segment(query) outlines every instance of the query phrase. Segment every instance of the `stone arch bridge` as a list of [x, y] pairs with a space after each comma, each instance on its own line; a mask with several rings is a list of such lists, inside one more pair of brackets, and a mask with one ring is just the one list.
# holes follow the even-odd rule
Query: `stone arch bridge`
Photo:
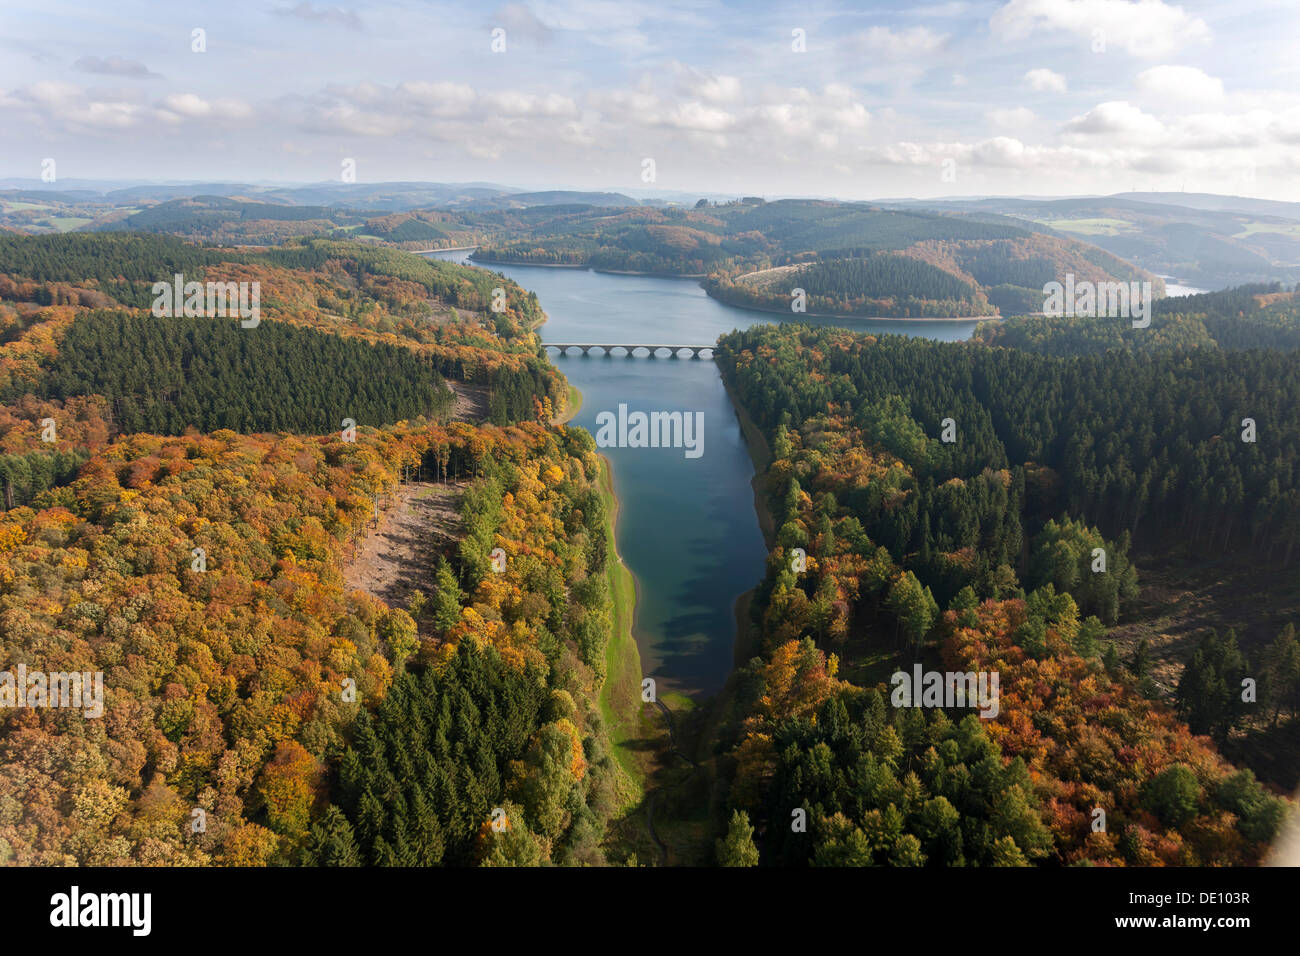
[[667, 350], [667, 357], [677, 359], [686, 351], [691, 359], [713, 358], [715, 345], [634, 344], [566, 343], [555, 343], [547, 342], [542, 344], [542, 350], [557, 350], [558, 355], [569, 355], [571, 350], [578, 349], [584, 356], [590, 354], [593, 349], [598, 350], [605, 356], [613, 356], [616, 350], [622, 350], [627, 358], [639, 357], [658, 358], [660, 352]]

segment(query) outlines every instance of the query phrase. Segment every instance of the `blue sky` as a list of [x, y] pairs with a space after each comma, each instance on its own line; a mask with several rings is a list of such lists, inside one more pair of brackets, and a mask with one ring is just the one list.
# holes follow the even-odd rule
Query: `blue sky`
[[[60, 178], [319, 182], [339, 179], [343, 160], [355, 159], [358, 180], [490, 181], [525, 187], [649, 189], [865, 198], [989, 194], [1065, 194], [1178, 188], [1300, 201], [1300, 17], [1293, 2], [1174, 3], [1152, 0], [1010, 0], [898, 3], [724, 3], [623, 0], [534, 0], [493, 5], [416, 2], [271, 2], [70, 4], [45, 0], [7, 0], [0, 12], [0, 123], [6, 131], [0, 176], [39, 176], [43, 158], [55, 158]], [[206, 52], [192, 52], [195, 28], [205, 31]], [[492, 30], [504, 30], [505, 51], [492, 50]], [[646, 158], [654, 161], [655, 182], [643, 181]]]

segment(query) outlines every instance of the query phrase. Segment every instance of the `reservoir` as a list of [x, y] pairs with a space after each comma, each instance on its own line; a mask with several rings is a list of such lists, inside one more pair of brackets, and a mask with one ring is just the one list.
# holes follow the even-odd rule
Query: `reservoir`
[[[701, 413], [703, 425], [702, 455], [688, 459], [680, 447], [608, 447], [600, 450], [612, 463], [613, 484], [620, 508], [616, 534], [619, 552], [637, 581], [635, 632], [644, 675], [656, 679], [657, 690], [707, 696], [720, 690], [732, 668], [735, 600], [762, 580], [766, 551], [755, 511], [750, 483], [755, 473], [735, 413], [713, 361], [575, 354], [551, 359], [583, 395], [582, 408], [571, 423], [597, 434], [599, 412], [666, 412]], [[696, 280], [599, 273], [587, 269], [488, 265], [537, 295], [548, 318], [540, 330], [544, 342], [707, 345], [731, 330], [782, 320], [782, 316], [733, 308], [708, 297]], [[832, 324], [866, 332], [907, 334], [954, 341], [970, 337], [976, 322], [900, 322], [884, 320], [821, 320], [792, 315], [807, 324]], [[468, 250], [430, 254], [456, 262], [467, 262]]]

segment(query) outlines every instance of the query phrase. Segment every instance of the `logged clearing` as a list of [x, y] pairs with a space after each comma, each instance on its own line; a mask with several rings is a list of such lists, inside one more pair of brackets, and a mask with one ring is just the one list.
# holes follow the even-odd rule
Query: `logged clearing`
[[1240, 561], [1232, 557], [1179, 554], [1157, 567], [1143, 554], [1135, 555], [1141, 594], [1121, 615], [1121, 624], [1108, 630], [1107, 640], [1114, 640], [1123, 660], [1129, 659], [1142, 639], [1148, 640], [1153, 662], [1153, 677], [1164, 692], [1171, 695], [1202, 636], [1212, 629], [1221, 635], [1234, 628], [1239, 645], [1253, 661], [1259, 658], [1288, 621], [1295, 621], [1300, 611], [1300, 577], [1294, 569], [1257, 562]]
[[455, 399], [452, 411], [452, 420], [477, 424], [486, 420], [489, 412], [489, 399], [487, 387], [446, 379], [446, 384], [454, 393]]
[[378, 527], [368, 526], [363, 536], [355, 544], [352, 557], [344, 566], [344, 578], [348, 589], [365, 591], [393, 607], [406, 608], [414, 591], [420, 590], [429, 596], [432, 592], [437, 559], [443, 548], [460, 535], [459, 505], [461, 485], [416, 481], [399, 486], [385, 507], [382, 501]]

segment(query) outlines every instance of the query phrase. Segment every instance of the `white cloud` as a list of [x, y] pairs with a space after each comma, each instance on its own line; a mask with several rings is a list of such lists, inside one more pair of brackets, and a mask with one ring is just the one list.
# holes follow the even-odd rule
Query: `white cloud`
[[702, 100], [716, 104], [732, 103], [741, 97], [743, 90], [741, 82], [737, 77], [728, 75], [719, 75], [696, 69], [685, 64], [674, 61], [670, 66], [671, 71], [677, 76], [679, 91], [689, 98]]
[[183, 94], [172, 94], [165, 97], [162, 102], [164, 107], [174, 113], [189, 117], [203, 117], [209, 115], [212, 109], [211, 104], [191, 92]]
[[1040, 32], [1067, 32], [1092, 42], [1100, 36], [1106, 49], [1121, 48], [1136, 56], [1158, 56], [1174, 52], [1187, 46], [1207, 42], [1212, 33], [1203, 19], [1188, 15], [1182, 7], [1169, 5], [1160, 0], [1010, 0], [991, 17], [990, 24], [995, 33], [1008, 40], [1022, 39]]
[[696, 102], [688, 102], [679, 105], [669, 113], [664, 122], [672, 128], [702, 132], [722, 132], [735, 124], [735, 118], [728, 112]]
[[1037, 68], [1024, 73], [1023, 82], [1032, 90], [1038, 92], [1055, 92], [1064, 93], [1067, 89], [1067, 81], [1063, 75], [1046, 68]]
[[1019, 129], [1034, 124], [1038, 118], [1032, 110], [1024, 107], [996, 109], [987, 112], [986, 117], [994, 126], [1010, 129]]
[[926, 56], [942, 49], [947, 39], [947, 35], [937, 33], [924, 26], [911, 27], [896, 31], [880, 26], [875, 26], [864, 32], [849, 37], [850, 45], [876, 56], [893, 60], [900, 60]]
[[1197, 68], [1177, 65], [1160, 65], [1143, 71], [1136, 77], [1136, 89], [1145, 95], [1168, 100], [1184, 100], [1201, 103], [1217, 102], [1223, 99], [1224, 89], [1222, 81]]
[[1161, 137], [1165, 132], [1165, 127], [1157, 118], [1143, 112], [1137, 107], [1125, 101], [1111, 101], [1100, 104], [1089, 111], [1068, 121], [1063, 128], [1067, 134], [1086, 137], [1095, 136], [1144, 139]]

